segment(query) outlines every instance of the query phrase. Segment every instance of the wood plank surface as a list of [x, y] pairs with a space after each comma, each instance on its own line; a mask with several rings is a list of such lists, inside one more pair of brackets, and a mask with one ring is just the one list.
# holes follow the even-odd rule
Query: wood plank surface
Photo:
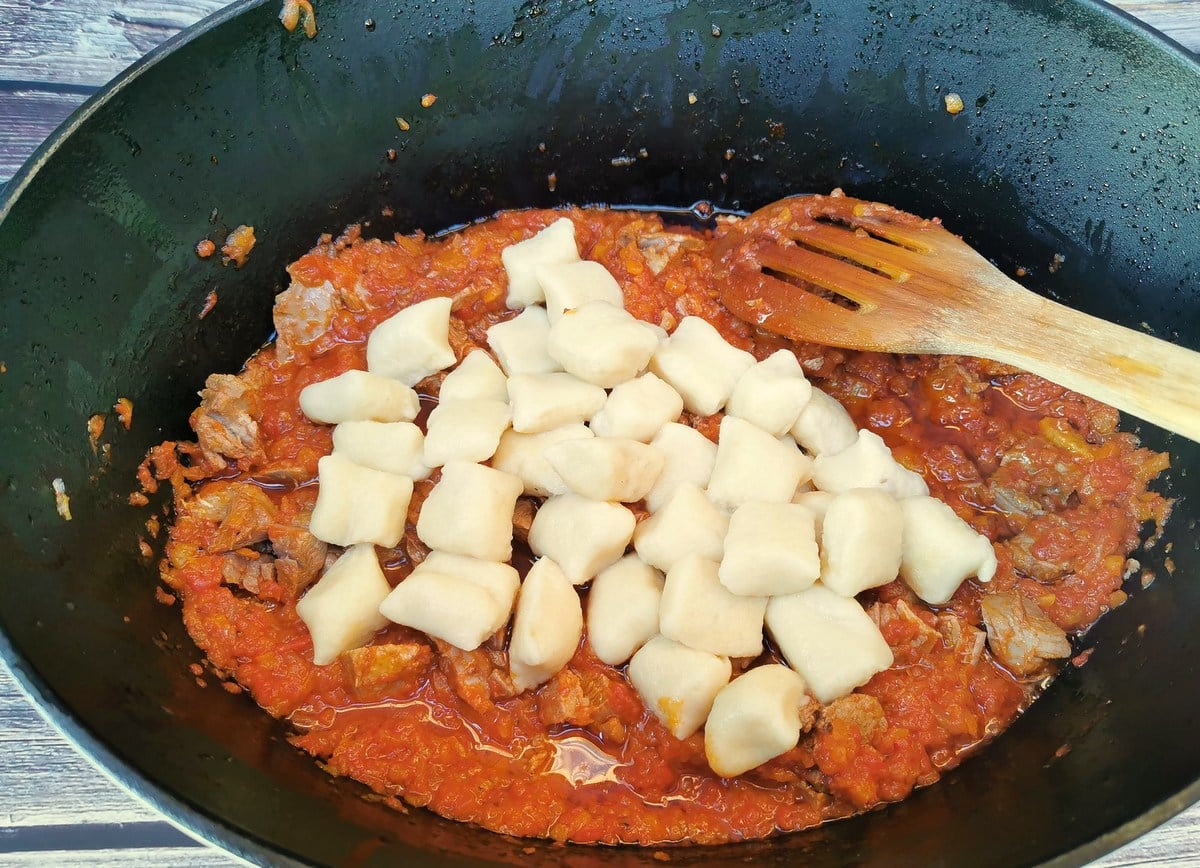
[[[0, 866], [167, 866], [215, 868], [243, 864], [228, 855], [195, 842], [161, 820], [160, 816], [96, 770], [33, 709], [0, 663]], [[34, 149], [80, 103], [120, 71], [178, 31], [223, 6], [223, 0], [0, 0], [0, 184], [7, 180]], [[1168, 823], [1093, 864], [1092, 868], [1131, 868], [1135, 866], [1200, 866], [1200, 806], [1195, 806]], [[1117, 5], [1194, 51], [1200, 51], [1200, 0], [1122, 0]]]

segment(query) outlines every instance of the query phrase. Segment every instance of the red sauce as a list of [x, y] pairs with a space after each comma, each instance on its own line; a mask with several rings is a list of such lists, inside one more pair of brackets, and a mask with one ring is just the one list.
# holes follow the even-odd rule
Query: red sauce
[[[1144, 521], [1164, 521], [1169, 504], [1146, 487], [1167, 461], [1116, 430], [1116, 412], [1030, 375], [989, 362], [955, 357], [898, 357], [789, 344], [738, 321], [720, 305], [708, 250], [714, 236], [671, 227], [690, 240], [655, 274], [637, 241], [665, 229], [654, 214], [570, 210], [582, 254], [605, 265], [625, 288], [627, 308], [638, 317], [671, 329], [684, 315], [703, 315], [730, 340], [762, 358], [784, 345], [794, 350], [813, 379], [844, 402], [858, 423], [881, 434], [901, 462], [923, 474], [933, 493], [995, 542], [1000, 568], [988, 589], [968, 581], [940, 612], [919, 602], [899, 581], [860, 598], [905, 616], [881, 622], [897, 663], [857, 691], [878, 701], [884, 720], [868, 726], [850, 716], [825, 714], [789, 753], [734, 780], [721, 780], [706, 766], [701, 733], [679, 742], [646, 711], [622, 671], [597, 662], [583, 643], [567, 669], [533, 692], [507, 695], [503, 651], [453, 652], [401, 626], [382, 630], [372, 645], [418, 648], [412, 667], [388, 681], [355, 676], [348, 664], [312, 665], [308, 632], [294, 610], [299, 589], [267, 574], [253, 584], [230, 580], [229, 565], [255, 570], [272, 553], [259, 541], [230, 552], [215, 545], [220, 526], [200, 506], [224, 486], [251, 481], [269, 499], [275, 524], [303, 526], [315, 500], [316, 460], [331, 449], [330, 428], [310, 423], [299, 411], [297, 395], [304, 386], [365, 364], [365, 339], [375, 325], [411, 303], [435, 296], [453, 296], [459, 358], [494, 324], [508, 316], [500, 251], [563, 215], [541, 211], [507, 213], [436, 242], [417, 237], [362, 241], [355, 232], [322, 244], [290, 266], [294, 281], [312, 288], [330, 282], [341, 298], [325, 332], [283, 361], [273, 345], [252, 358], [243, 374], [264, 454], [213, 464], [193, 446], [158, 447], [151, 456], [159, 476], [177, 482], [177, 512], [163, 575], [183, 600], [184, 624], [216, 669], [235, 678], [265, 710], [294, 724], [294, 743], [320, 759], [331, 773], [356, 778], [380, 793], [503, 833], [587, 842], [718, 843], [794, 831], [904, 797], [916, 786], [926, 785], [1007, 726], [1034, 695], [987, 653], [967, 655], [940, 636], [938, 614], [979, 626], [981, 592], [1014, 589], [1028, 595], [1067, 631], [1084, 629], [1111, 605]], [[402, 581], [422, 552], [410, 525], [408, 539], [380, 556], [392, 584]], [[413, 524], [432, 480], [417, 485], [409, 518]], [[715, 433], [715, 420], [700, 420], [700, 429]]]

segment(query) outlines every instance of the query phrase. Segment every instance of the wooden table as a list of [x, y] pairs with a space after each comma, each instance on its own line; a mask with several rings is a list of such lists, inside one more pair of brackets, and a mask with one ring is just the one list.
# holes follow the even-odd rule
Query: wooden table
[[[96, 770], [32, 709], [0, 663], [0, 866], [32, 865], [91, 866], [228, 866], [241, 863], [217, 850], [191, 840]], [[224, 5], [223, 0], [0, 0], [0, 185], [9, 179], [33, 150], [70, 112], [121, 70], [173, 34]], [[1094, 864], [1092, 868], [1126, 866], [1200, 865], [1200, 804], [1156, 830]], [[1200, 0], [1121, 0], [1116, 4], [1177, 40], [1192, 51], [1200, 51]]]

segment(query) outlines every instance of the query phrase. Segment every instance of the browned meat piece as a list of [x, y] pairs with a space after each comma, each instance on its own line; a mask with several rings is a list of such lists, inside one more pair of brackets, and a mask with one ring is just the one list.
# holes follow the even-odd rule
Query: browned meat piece
[[268, 529], [274, 520], [276, 512], [276, 506], [264, 491], [251, 483], [236, 483], [230, 486], [226, 503], [225, 514], [213, 536], [210, 551], [231, 551], [268, 539]]
[[638, 247], [653, 274], [658, 275], [681, 250], [697, 250], [703, 248], [703, 242], [690, 236], [667, 232], [652, 232], [641, 236], [637, 241]]
[[276, 557], [276, 570], [277, 580], [291, 595], [297, 595], [315, 581], [324, 567], [328, 546], [304, 528], [289, 525], [273, 524], [268, 527], [268, 537]]
[[328, 281], [316, 287], [307, 286], [293, 280], [288, 289], [276, 296], [273, 315], [277, 336], [276, 346], [277, 356], [281, 361], [290, 361], [294, 356], [295, 348], [311, 343], [327, 331], [336, 312], [343, 307], [338, 291]]
[[433, 658], [432, 650], [428, 645], [417, 642], [402, 642], [402, 643], [368, 646], [344, 652], [340, 658], [347, 679], [360, 699], [376, 693], [399, 682], [414, 683], [429, 669]]
[[192, 414], [190, 420], [205, 458], [218, 467], [226, 466], [224, 459], [245, 460], [254, 463], [266, 460], [255, 418], [259, 409], [253, 404], [247, 385], [235, 375], [213, 374], [208, 377], [204, 389], [200, 392], [201, 404]]
[[1034, 519], [1023, 531], [1006, 542], [1012, 556], [1013, 564], [1019, 571], [1041, 583], [1054, 583], [1072, 571], [1071, 558], [1061, 545], [1051, 545], [1055, 540], [1070, 539], [1075, 536], [1067, 520], [1056, 514], [1047, 514]]
[[272, 581], [275, 575], [273, 559], [269, 556], [256, 553], [229, 552], [224, 557], [222, 565], [222, 579], [225, 584], [237, 585], [254, 594], [258, 594], [264, 581]]
[[507, 656], [505, 652], [482, 647], [473, 651], [464, 651], [435, 638], [433, 642], [438, 652], [438, 667], [446, 677], [457, 695], [470, 706], [481, 712], [489, 712], [494, 709], [496, 700], [510, 697], [517, 694], [507, 669]]
[[868, 613], [881, 630], [898, 622], [903, 625], [905, 632], [899, 635], [903, 637], [892, 649], [898, 661], [911, 663], [922, 658], [933, 645], [942, 640], [939, 632], [916, 613], [910, 604], [903, 599], [897, 599], [890, 603], [877, 603], [871, 606]]
[[979, 661], [986, 643], [985, 633], [953, 614], [937, 615], [937, 630], [941, 635], [944, 646], [955, 651], [958, 659], [965, 664], [973, 665]]
[[536, 501], [530, 498], [521, 497], [517, 500], [514, 512], [513, 522], [514, 528], [514, 539], [523, 544], [527, 544], [529, 531], [536, 513]]
[[414, 568], [423, 562], [431, 550], [419, 539], [414, 527], [410, 526], [406, 529], [402, 543], [403, 547], [403, 552], [410, 564]]
[[473, 350], [480, 348], [469, 335], [466, 325], [457, 316], [452, 316], [449, 322], [448, 341], [459, 363]]
[[550, 727], [565, 724], [588, 728], [601, 734], [604, 738], [619, 741], [623, 740], [626, 733], [624, 724], [614, 710], [610, 701], [610, 694], [614, 686], [607, 677], [597, 672], [587, 671], [581, 674], [569, 668], [560, 671], [540, 688], [537, 697], [539, 717], [544, 725]]
[[1035, 602], [1016, 592], [987, 594], [981, 601], [981, 609], [987, 632], [987, 644], [998, 660], [1017, 676], [1029, 676], [1041, 671], [1049, 660], [1065, 658], [1071, 654], [1071, 646], [1064, 631], [1051, 621]]
[[822, 708], [819, 715], [820, 724], [823, 728], [830, 729], [839, 724], [858, 729], [863, 743], [870, 743], [878, 731], [888, 726], [882, 706], [877, 698], [868, 694], [851, 693]]

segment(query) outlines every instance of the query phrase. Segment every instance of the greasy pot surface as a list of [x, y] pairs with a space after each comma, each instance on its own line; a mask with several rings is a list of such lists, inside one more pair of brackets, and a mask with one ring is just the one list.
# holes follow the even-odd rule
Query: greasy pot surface
[[[136, 553], [147, 512], [125, 506], [140, 455], [161, 438], [182, 436], [206, 373], [233, 370], [270, 334], [270, 307], [287, 263], [324, 232], [367, 218], [369, 234], [439, 229], [507, 207], [597, 202], [754, 207], [783, 194], [845, 186], [849, 193], [937, 216], [1010, 271], [1025, 266], [1028, 284], [1088, 311], [1196, 347], [1200, 341], [1200, 295], [1196, 259], [1200, 227], [1200, 77], [1195, 66], [1107, 8], [1014, 1], [987, 4], [737, 3], [562, 2], [515, 8], [506, 3], [389, 5], [350, 0], [318, 8], [319, 37], [311, 42], [278, 27], [276, 3], [242, 5], [184, 37], [95, 101], [15, 179], [0, 221], [0, 423], [6, 484], [0, 491], [0, 647], [18, 675], [77, 741], [174, 818], [252, 859], [357, 864], [519, 862], [528, 846], [413, 811], [405, 816], [361, 799], [362, 787], [330, 779], [284, 741], [284, 730], [245, 698], [198, 687], [186, 667], [198, 658], [174, 611], [153, 602], [156, 567]], [[780, 864], [997, 865], [1083, 861], [1134, 836], [1200, 796], [1200, 693], [1195, 692], [1200, 646], [1190, 613], [1200, 608], [1200, 557], [1192, 530], [1200, 449], [1145, 427], [1145, 442], [1175, 454], [1169, 490], [1182, 498], [1166, 538], [1143, 559], [1161, 579], [1108, 617], [1081, 644], [1096, 651], [1083, 669], [1069, 671], [1006, 736], [943, 781], [893, 808], [776, 842], [674, 854], [676, 864], [751, 857]], [[255, 225], [260, 243], [240, 271], [194, 257], [193, 245], [242, 223]], [[109, 414], [110, 461], [94, 456], [84, 422], [122, 396], [136, 404], [129, 433]], [[539, 861], [651, 863], [650, 853], [537, 846]], [[56, 516], [49, 480], [64, 478], [75, 520]], [[960, 92], [968, 109], [954, 118], [941, 107], [944, 92]], [[197, 317], [210, 290], [220, 301], [205, 319]]]

